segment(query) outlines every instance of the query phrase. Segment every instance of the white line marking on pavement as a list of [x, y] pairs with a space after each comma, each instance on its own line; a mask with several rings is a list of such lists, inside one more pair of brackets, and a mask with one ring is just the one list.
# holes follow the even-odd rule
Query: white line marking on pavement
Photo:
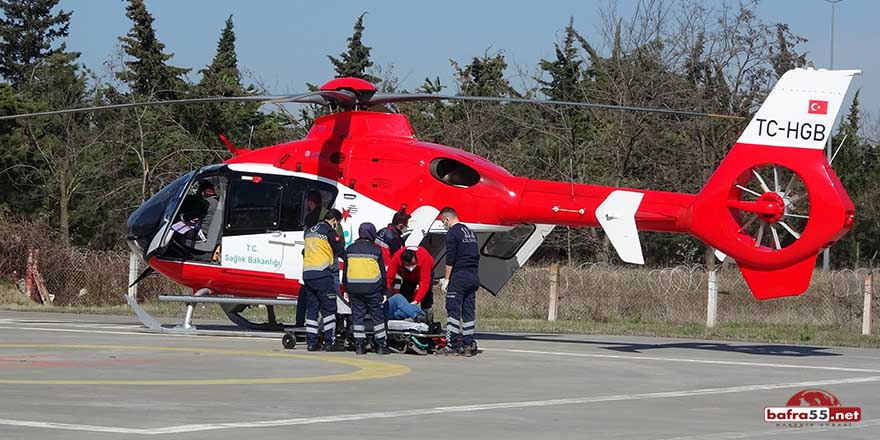
[[869, 373], [880, 373], [880, 369], [871, 369], [844, 367], [822, 366], [811, 365], [767, 363], [734, 361], [699, 359], [654, 357], [646, 356], [599, 354], [562, 352], [541, 351], [517, 349], [493, 348], [483, 348], [488, 351], [559, 356], [634, 360], [642, 360], [676, 362], [718, 365], [726, 365], [779, 368], [804, 369], [848, 372]]
[[756, 385], [662, 392], [585, 397], [545, 400], [492, 403], [369, 413], [362, 413], [330, 416], [259, 421], [183, 425], [160, 428], [132, 428], [43, 422], [0, 419], [0, 425], [53, 429], [145, 435], [158, 435], [232, 429], [278, 427], [379, 419], [398, 418], [429, 415], [476, 412], [494, 410], [558, 406], [607, 402], [640, 400], [726, 394], [792, 388], [804, 388], [835, 385], [867, 383], [880, 381], [880, 376], [858, 378]]
[[769, 436], [776, 437], [783, 435], [794, 434], [798, 434], [799, 436], [830, 431], [835, 431], [849, 429], [856, 429], [880, 426], [880, 418], [859, 422], [855, 422], [850, 426], [807, 427], [794, 429], [781, 427], [771, 430], [736, 432], [723, 432], [671, 438], [663, 439], [666, 440], [733, 440], [757, 437], [765, 437]]

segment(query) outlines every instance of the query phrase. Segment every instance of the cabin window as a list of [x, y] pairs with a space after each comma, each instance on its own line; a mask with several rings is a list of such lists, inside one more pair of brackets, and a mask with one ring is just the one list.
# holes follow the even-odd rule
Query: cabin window
[[453, 186], [464, 188], [470, 187], [475, 185], [479, 182], [481, 178], [478, 172], [469, 166], [459, 161], [449, 158], [437, 158], [432, 161], [430, 168], [432, 176], [444, 183]]
[[[283, 203], [283, 213], [281, 221], [281, 230], [288, 231], [301, 231], [323, 220], [320, 215], [323, 210], [329, 209], [333, 205], [337, 192], [335, 187], [329, 184], [318, 181], [300, 178], [290, 179], [286, 184]], [[320, 200], [319, 204], [313, 208], [309, 199]]]
[[226, 227], [228, 231], [236, 233], [259, 233], [278, 229], [283, 186], [277, 183], [263, 181], [259, 179], [243, 180], [232, 181], [229, 189]]

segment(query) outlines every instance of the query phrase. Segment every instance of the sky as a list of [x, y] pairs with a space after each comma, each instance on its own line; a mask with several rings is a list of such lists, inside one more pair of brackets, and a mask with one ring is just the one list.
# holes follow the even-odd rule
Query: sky
[[[570, 16], [575, 16], [575, 27], [591, 42], [602, 41], [600, 9], [609, 6], [607, 1], [571, 0], [546, 1], [448, 0], [438, 2], [390, 1], [358, 2], [354, 1], [232, 0], [146, 0], [158, 37], [174, 55], [170, 64], [194, 68], [191, 79], [214, 58], [217, 40], [226, 18], [234, 14], [239, 66], [271, 94], [304, 92], [306, 83], [321, 84], [334, 76], [327, 55], [343, 53], [357, 16], [366, 11], [364, 42], [373, 48], [371, 56], [375, 64], [392, 69], [410, 91], [421, 84], [425, 77], [438, 77], [449, 85], [452, 75], [449, 59], [466, 63], [473, 57], [502, 49], [509, 64], [534, 69], [540, 58], [553, 58], [553, 43], [559, 40]], [[860, 100], [864, 111], [877, 114], [880, 109], [880, 57], [877, 48], [880, 43], [880, 0], [844, 0], [837, 5], [834, 62], [837, 69], [862, 69], [853, 86], [861, 89]], [[61, 0], [60, 7], [73, 12], [67, 48], [83, 53], [80, 61], [100, 73], [104, 64], [118, 53], [118, 37], [126, 34], [132, 23], [123, 15], [126, 2], [119, 0]], [[757, 10], [764, 21], [788, 23], [794, 33], [809, 39], [801, 48], [817, 68], [828, 68], [831, 31], [831, 5], [824, 0], [763, 0]], [[625, 18], [636, 0], [621, 0], [617, 7]]]

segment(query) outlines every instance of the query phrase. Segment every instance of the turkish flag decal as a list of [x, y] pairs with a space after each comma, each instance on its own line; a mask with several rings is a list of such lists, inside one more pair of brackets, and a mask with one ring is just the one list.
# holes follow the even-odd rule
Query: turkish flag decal
[[816, 100], [809, 100], [808, 113], [811, 114], [820, 114], [824, 115], [827, 114], [828, 108], [828, 101]]

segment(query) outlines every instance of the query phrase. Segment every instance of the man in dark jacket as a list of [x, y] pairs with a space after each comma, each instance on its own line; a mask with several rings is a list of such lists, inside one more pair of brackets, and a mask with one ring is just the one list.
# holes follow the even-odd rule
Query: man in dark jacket
[[474, 340], [475, 324], [475, 295], [479, 285], [479, 254], [476, 236], [468, 227], [459, 221], [456, 211], [449, 207], [441, 209], [440, 216], [444, 227], [447, 231], [446, 242], [446, 257], [445, 278], [441, 285], [446, 292], [447, 324], [447, 345], [441, 354], [452, 355], [472, 356], [477, 353]]
[[324, 221], [319, 223], [306, 231], [304, 237], [305, 247], [303, 265], [303, 280], [304, 284], [301, 288], [299, 298], [305, 300], [306, 308], [306, 326], [307, 348], [310, 352], [318, 350], [318, 334], [319, 324], [317, 320], [319, 309], [322, 316], [324, 335], [324, 351], [330, 351], [334, 350], [334, 344], [336, 312], [336, 291], [333, 284], [338, 284], [338, 280], [334, 274], [333, 269], [337, 260], [344, 252], [344, 243], [341, 237], [336, 233], [335, 228], [343, 216], [337, 209], [330, 209], [324, 217]]
[[392, 258], [404, 245], [404, 241], [401, 235], [408, 225], [409, 218], [411, 217], [402, 210], [395, 213], [390, 224], [385, 228], [378, 232], [376, 243], [382, 248], [383, 255], [385, 263], [389, 265]]
[[369, 311], [377, 354], [390, 354], [386, 342], [386, 331], [384, 315], [382, 305], [385, 288], [385, 267], [381, 250], [374, 242], [376, 235], [376, 227], [371, 223], [362, 223], [359, 228], [359, 238], [347, 248], [344, 257], [343, 283], [351, 301], [352, 322], [355, 344], [355, 352], [359, 355], [365, 354], [366, 335], [365, 314]]

